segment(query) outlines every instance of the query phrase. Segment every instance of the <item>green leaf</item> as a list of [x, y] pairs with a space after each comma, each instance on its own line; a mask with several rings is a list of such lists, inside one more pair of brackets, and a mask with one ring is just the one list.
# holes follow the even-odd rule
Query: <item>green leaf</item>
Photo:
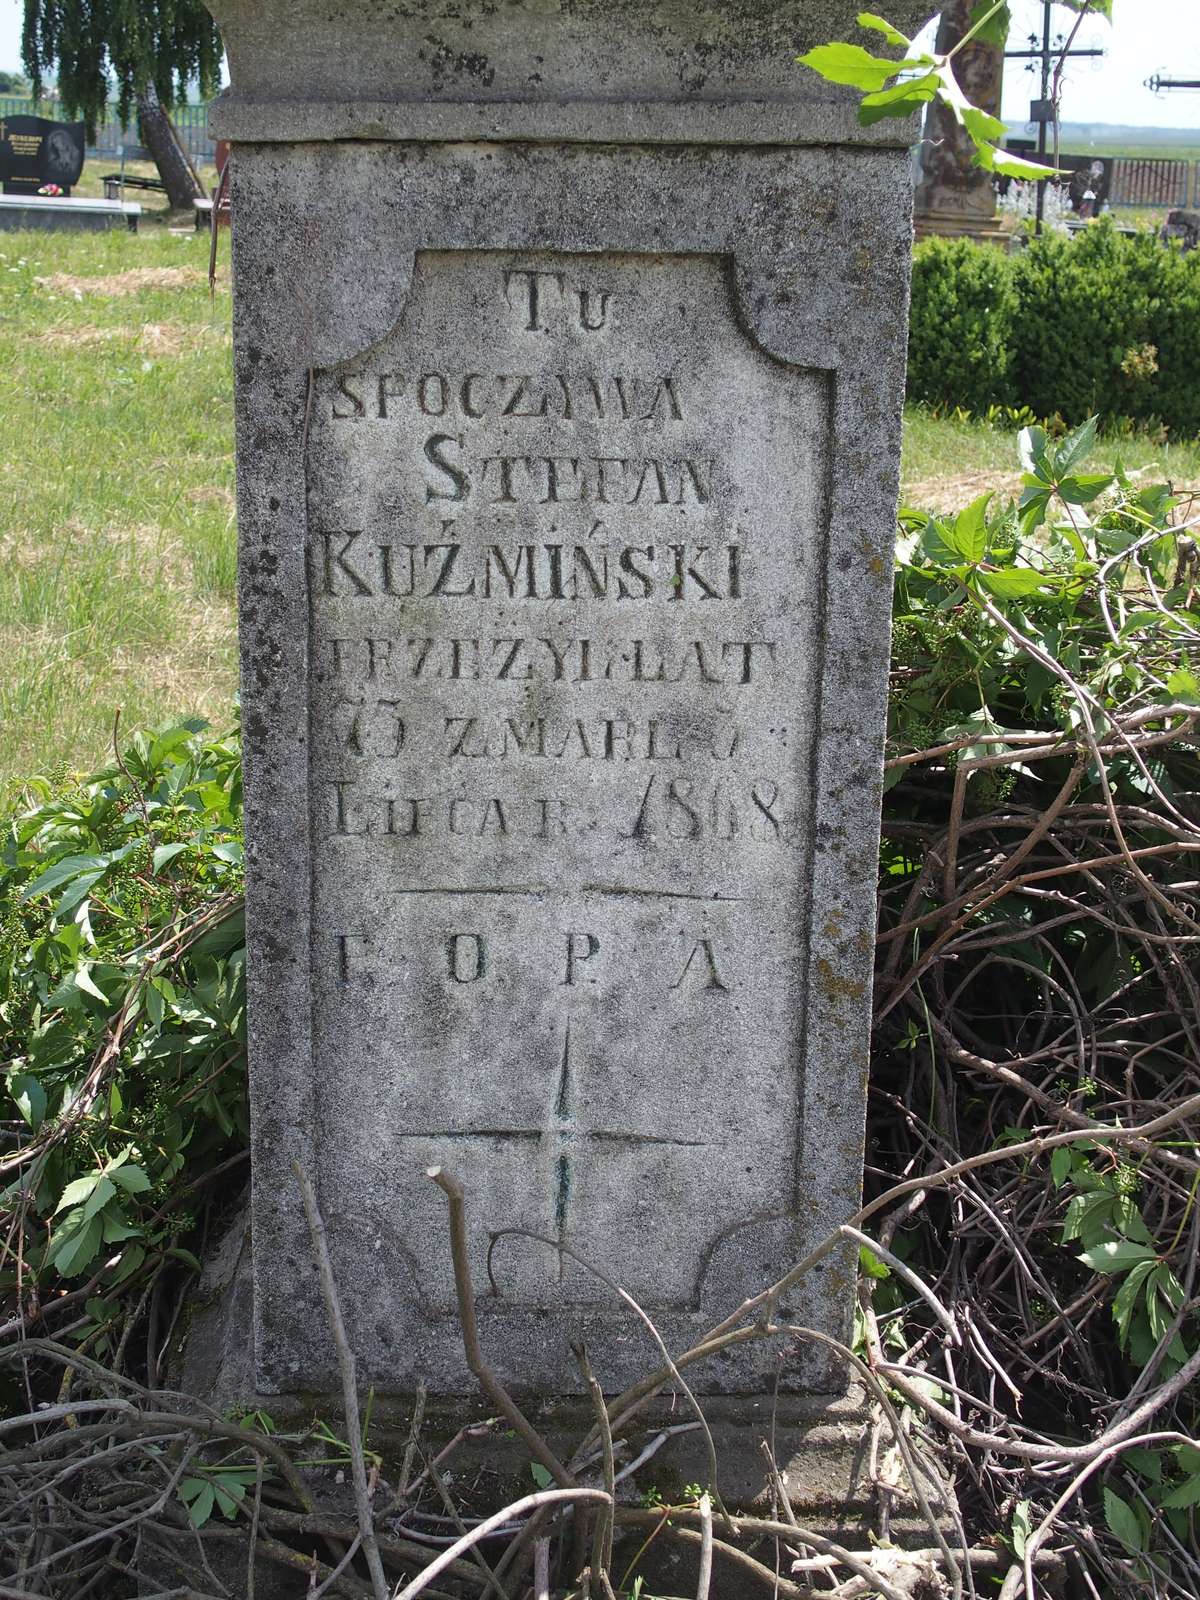
[[131, 1243], [122, 1253], [112, 1281], [114, 1285], [119, 1284], [132, 1275], [142, 1264], [146, 1257], [146, 1249], [139, 1243]]
[[1019, 525], [1022, 536], [1027, 540], [1045, 520], [1051, 496], [1051, 489], [1027, 487], [1022, 492], [1019, 504]]
[[858, 118], [861, 125], [870, 126], [886, 118], [907, 116], [919, 110], [924, 105], [936, 98], [941, 84], [941, 78], [936, 72], [917, 78], [904, 80], [889, 88], [864, 95], [859, 108]]
[[1109, 1488], [1103, 1490], [1103, 1500], [1105, 1520], [1110, 1531], [1126, 1549], [1133, 1553], [1142, 1553], [1145, 1543], [1144, 1532], [1141, 1522], [1133, 1506]]
[[891, 60], [874, 56], [859, 46], [846, 43], [830, 43], [816, 47], [797, 59], [799, 63], [815, 71], [828, 81], [872, 92], [881, 90], [887, 82], [901, 71], [926, 64], [921, 61]]
[[100, 1219], [102, 1223], [103, 1241], [107, 1243], [117, 1243], [133, 1238], [143, 1237], [144, 1230], [130, 1223], [120, 1215], [107, 1210]]
[[867, 1246], [860, 1246], [859, 1255], [860, 1270], [869, 1278], [879, 1280], [886, 1279], [891, 1276], [890, 1269]]
[[1123, 1344], [1129, 1339], [1132, 1316], [1143, 1294], [1146, 1283], [1154, 1269], [1153, 1261], [1143, 1261], [1136, 1264], [1128, 1274], [1114, 1298], [1112, 1309], [1112, 1314]]
[[1060, 1146], [1053, 1151], [1050, 1164], [1052, 1180], [1056, 1188], [1061, 1186], [1071, 1172], [1072, 1158], [1070, 1148], [1066, 1146]]
[[1157, 1502], [1165, 1509], [1189, 1509], [1200, 1505], [1200, 1473], [1189, 1478]]
[[1099, 418], [1093, 415], [1068, 435], [1054, 453], [1053, 461], [1056, 479], [1065, 477], [1077, 463], [1081, 462], [1094, 448], [1097, 433]]
[[974, 106], [966, 106], [961, 109], [962, 124], [977, 145], [984, 144], [1003, 137], [1006, 131], [1006, 125], [998, 118]]
[[1200, 704], [1200, 682], [1192, 671], [1185, 667], [1180, 667], [1169, 676], [1166, 682], [1167, 689], [1174, 700], [1190, 704]]
[[193, 954], [216, 957], [225, 956], [245, 943], [245, 916], [244, 907], [239, 905], [217, 923], [210, 927], [191, 944], [190, 949]]
[[95, 871], [84, 873], [72, 881], [55, 907], [56, 916], [63, 917], [83, 901], [97, 882], [105, 876], [106, 869], [100, 869]]
[[976, 574], [977, 580], [991, 593], [1002, 599], [1019, 599], [1040, 591], [1055, 589], [1061, 587], [1061, 580], [1057, 575], [1040, 573], [1028, 568], [1004, 568], [996, 570], [979, 570]]
[[215, 1491], [211, 1481], [199, 1479], [183, 1479], [178, 1490], [187, 1507], [189, 1519], [193, 1527], [197, 1529], [202, 1528], [211, 1517], [215, 1502]]
[[536, 1462], [531, 1462], [530, 1467], [531, 1477], [539, 1489], [548, 1489], [553, 1487], [554, 1481], [553, 1476], [547, 1468]]
[[246, 1494], [246, 1484], [232, 1474], [220, 1473], [215, 1476], [214, 1486], [218, 1508], [227, 1520], [233, 1520], [236, 1516], [240, 1505]]
[[114, 1184], [107, 1176], [101, 1176], [83, 1207], [83, 1215], [85, 1220], [92, 1218], [100, 1212], [116, 1192]]
[[1047, 459], [1048, 437], [1044, 429], [1039, 426], [1031, 426], [1021, 430], [1018, 435], [1018, 449], [1020, 461], [1023, 471], [1039, 478], [1048, 483], [1052, 480]]
[[1076, 1258], [1094, 1271], [1104, 1274], [1114, 1274], [1126, 1271], [1139, 1263], [1156, 1260], [1156, 1253], [1151, 1247], [1128, 1240], [1109, 1240], [1083, 1252]]
[[1009, 4], [1004, 4], [995, 9], [995, 0], [976, 0], [968, 19], [968, 29], [972, 30], [982, 23], [972, 35], [972, 41], [991, 45], [1002, 49], [1007, 41], [1011, 24], [1011, 14]]
[[998, 149], [990, 145], [977, 146], [974, 164], [999, 175], [1017, 179], [1041, 181], [1058, 175], [1059, 169], [1034, 162], [1005, 150]]
[[1163, 1459], [1161, 1451], [1136, 1446], [1123, 1451], [1121, 1458], [1122, 1465], [1129, 1468], [1140, 1476], [1154, 1483], [1160, 1483], [1163, 1478]]
[[83, 1218], [82, 1208], [70, 1213], [56, 1232], [46, 1257], [47, 1265], [52, 1265], [64, 1277], [73, 1276], [86, 1268], [97, 1254], [102, 1241], [102, 1226], [99, 1217]]
[[37, 1078], [29, 1074], [14, 1073], [7, 1078], [7, 1088], [25, 1122], [35, 1132], [44, 1119], [47, 1106], [46, 1092]]
[[103, 1177], [102, 1172], [96, 1171], [74, 1180], [65, 1187], [55, 1210], [55, 1216], [65, 1208], [85, 1202], [90, 1196]]
[[147, 1191], [152, 1187], [150, 1178], [139, 1165], [123, 1165], [108, 1171], [112, 1181], [129, 1193], [139, 1193]]
[[89, 994], [102, 1002], [107, 1006], [109, 1002], [107, 996], [100, 990], [91, 977], [91, 967], [89, 963], [77, 968], [73, 976], [73, 981], [76, 988], [85, 993]]
[[1011, 1528], [1011, 1541], [1014, 1554], [1019, 1559], [1023, 1559], [1027, 1542], [1032, 1528], [1031, 1517], [1031, 1503], [1027, 1498], [1017, 1502], [1014, 1507]]
[[1058, 485], [1058, 493], [1067, 504], [1084, 505], [1091, 503], [1113, 483], [1112, 474], [1073, 474], [1062, 479]]
[[1152, 1244], [1152, 1238], [1136, 1203], [1131, 1195], [1122, 1194], [1117, 1196], [1112, 1209], [1112, 1220], [1116, 1229], [1127, 1238], [1146, 1245]]
[[48, 893], [81, 873], [87, 872], [102, 875], [112, 863], [112, 856], [76, 855], [63, 858], [47, 869], [24, 890], [21, 897], [25, 902], [39, 894]]
[[160, 845], [154, 849], [152, 857], [152, 870], [156, 875], [163, 866], [188, 849], [187, 842], [176, 842]]
[[858, 13], [856, 20], [859, 27], [876, 31], [884, 35], [888, 43], [906, 50], [911, 47], [911, 42], [906, 36], [880, 16], [869, 12]]
[[[942, 731], [943, 737], [950, 740], [973, 735], [997, 735], [1003, 732], [987, 708], [983, 707], [959, 723], [945, 726]], [[1003, 741], [989, 738], [968, 744], [957, 753], [959, 761], [965, 763], [990, 755], [1002, 753], [1005, 748]]]
[[243, 857], [243, 845], [237, 840], [227, 840], [214, 845], [211, 852], [213, 856], [225, 862], [235, 864], [241, 864]]

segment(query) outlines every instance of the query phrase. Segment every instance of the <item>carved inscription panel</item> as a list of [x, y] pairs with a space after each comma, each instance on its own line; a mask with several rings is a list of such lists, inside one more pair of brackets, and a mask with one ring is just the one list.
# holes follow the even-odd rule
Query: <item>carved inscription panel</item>
[[419, 1305], [422, 1327], [454, 1307], [440, 1196], [420, 1174], [438, 1162], [466, 1177], [478, 1229], [528, 1229], [549, 1243], [504, 1239], [493, 1261], [503, 1307], [593, 1305], [607, 1293], [566, 1251], [591, 1257], [654, 1308], [697, 1308], [740, 1223], [794, 1207], [813, 729], [830, 407], [826, 377], [779, 363], [742, 326], [726, 263], [713, 258], [484, 252], [420, 253], [400, 320], [384, 343], [316, 379], [311, 404], [308, 476], [315, 1026], [323, 1190], [334, 1213], [407, 1263], [382, 1293]]

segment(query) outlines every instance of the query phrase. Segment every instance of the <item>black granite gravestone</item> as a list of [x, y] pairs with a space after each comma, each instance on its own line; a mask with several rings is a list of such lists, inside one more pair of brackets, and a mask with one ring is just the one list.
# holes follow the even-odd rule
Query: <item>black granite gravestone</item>
[[0, 177], [4, 193], [10, 195], [35, 194], [52, 186], [65, 197], [70, 196], [72, 186], [79, 181], [85, 157], [85, 128], [83, 122], [63, 123], [38, 117], [19, 115], [0, 119]]

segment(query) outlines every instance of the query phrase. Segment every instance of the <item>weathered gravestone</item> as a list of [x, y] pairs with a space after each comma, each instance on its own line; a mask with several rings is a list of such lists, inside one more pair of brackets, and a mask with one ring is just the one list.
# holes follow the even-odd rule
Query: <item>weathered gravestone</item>
[[[216, 1], [234, 86], [213, 111], [213, 132], [233, 140], [241, 623], [247, 784], [256, 1380], [263, 1391], [336, 1390], [336, 1370], [291, 1164], [299, 1159], [319, 1190], [362, 1377], [388, 1392], [472, 1389], [462, 1353], [443, 1197], [423, 1172], [432, 1164], [454, 1171], [467, 1187], [482, 1339], [516, 1389], [578, 1391], [571, 1340], [583, 1338], [608, 1389], [654, 1366], [654, 1350], [582, 1257], [625, 1285], [677, 1352], [855, 1208], [860, 1170], [911, 207], [905, 127], [859, 129], [852, 106], [793, 59], [820, 40], [847, 35], [852, 6], [737, 0]], [[841, 1336], [849, 1326], [853, 1277], [840, 1256], [815, 1274], [791, 1308], [811, 1326]], [[771, 1388], [777, 1352], [746, 1344], [698, 1370], [704, 1393], [752, 1395]], [[830, 1390], [845, 1371], [816, 1347], [789, 1356], [782, 1385]]]

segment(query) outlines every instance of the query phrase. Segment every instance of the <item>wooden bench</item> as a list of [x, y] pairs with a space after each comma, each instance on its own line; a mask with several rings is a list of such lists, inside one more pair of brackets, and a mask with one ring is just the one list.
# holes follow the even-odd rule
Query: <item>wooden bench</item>
[[161, 180], [128, 175], [110, 173], [102, 176], [106, 199], [117, 200], [122, 198], [122, 188], [128, 188], [165, 193], [167, 188]]

